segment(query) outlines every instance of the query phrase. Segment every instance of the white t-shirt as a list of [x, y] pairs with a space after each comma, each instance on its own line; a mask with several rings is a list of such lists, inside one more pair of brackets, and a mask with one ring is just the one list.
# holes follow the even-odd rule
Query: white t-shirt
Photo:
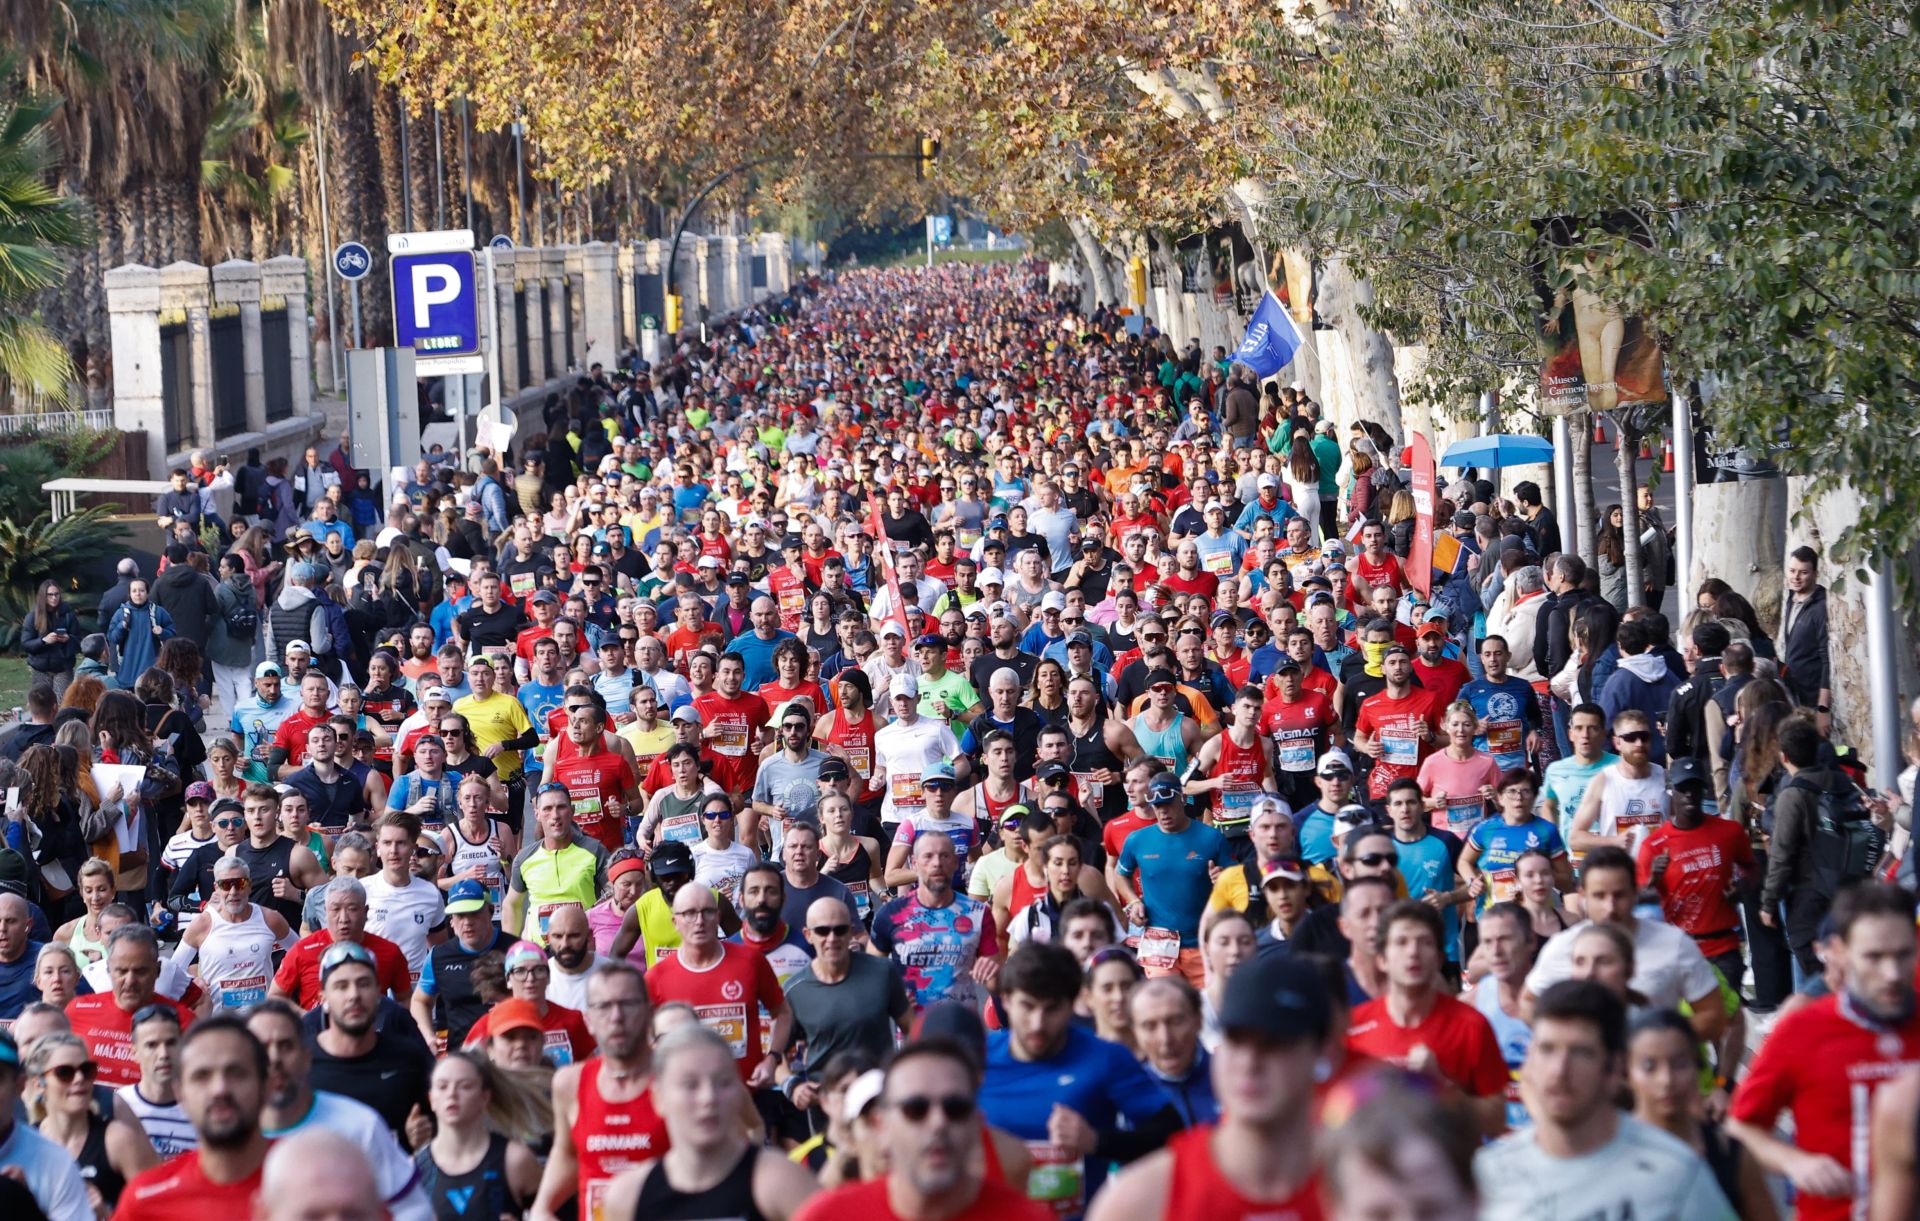
[[586, 994], [587, 982], [595, 968], [610, 960], [596, 954], [577, 975], [563, 972], [555, 962], [549, 961], [550, 978], [547, 990], [547, 998], [549, 1002], [584, 1013], [586, 1006]]
[[386, 881], [383, 874], [376, 873], [361, 880], [366, 892], [368, 909], [367, 930], [394, 943], [406, 957], [413, 980], [417, 982], [430, 950], [428, 935], [443, 922], [444, 899], [441, 890], [431, 883], [410, 875], [406, 886], [398, 887]]
[[1705, 1161], [1671, 1135], [1623, 1114], [1616, 1135], [1605, 1145], [1583, 1157], [1553, 1157], [1540, 1150], [1535, 1128], [1514, 1133], [1478, 1150], [1473, 1168], [1482, 1200], [1479, 1216], [1484, 1221], [1531, 1221], [1551, 1217], [1633, 1218], [1637, 1221], [1731, 1221], [1736, 1215]]
[[17, 1173], [49, 1221], [94, 1221], [95, 1215], [78, 1165], [62, 1146], [43, 1136], [17, 1117], [7, 1139], [0, 1142], [0, 1164]]
[[417, 1165], [402, 1147], [379, 1113], [357, 1100], [322, 1090], [315, 1090], [313, 1106], [301, 1121], [287, 1128], [268, 1131], [265, 1135], [276, 1140], [310, 1129], [323, 1129], [341, 1136], [366, 1153], [393, 1221], [433, 1221], [433, 1207], [418, 1182]]
[[960, 753], [957, 741], [944, 720], [920, 716], [911, 725], [896, 721], [878, 730], [874, 736], [875, 767], [886, 774], [886, 789], [880, 814], [884, 823], [896, 824], [909, 814], [924, 808], [920, 779], [928, 767], [937, 762], [955, 759]]
[[716, 848], [704, 839], [693, 844], [691, 849], [695, 865], [695, 881], [708, 886], [731, 901], [736, 898], [739, 882], [745, 871], [760, 861], [759, 854], [736, 841], [723, 849]]
[[[1689, 935], [1664, 921], [1643, 917], [1635, 920], [1635, 971], [1629, 986], [1646, 997], [1652, 1008], [1673, 1008], [1683, 1000], [1692, 1000], [1718, 992], [1718, 976]], [[1536, 998], [1553, 984], [1571, 978], [1573, 945], [1579, 934], [1589, 927], [1591, 921], [1583, 921], [1553, 936], [1542, 949], [1524, 985]]]
[[[187, 968], [169, 956], [161, 959], [155, 986], [156, 994], [178, 1001], [182, 998], [194, 981]], [[111, 980], [104, 957], [94, 961], [81, 971], [83, 979], [95, 993], [106, 993], [112, 990]]]

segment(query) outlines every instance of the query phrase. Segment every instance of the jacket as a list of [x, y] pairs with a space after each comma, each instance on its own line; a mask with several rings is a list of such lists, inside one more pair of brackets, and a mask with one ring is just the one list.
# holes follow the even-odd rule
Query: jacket
[[152, 600], [164, 608], [172, 618], [176, 632], [196, 642], [206, 642], [216, 607], [214, 579], [188, 564], [178, 564], [170, 566], [153, 581]]
[[1571, 654], [1570, 625], [1591, 604], [1601, 600], [1583, 590], [1574, 590], [1563, 593], [1548, 595], [1546, 609], [1542, 611], [1540, 630], [1536, 633], [1534, 651], [1536, 665], [1544, 674], [1557, 674], [1564, 668]]
[[307, 643], [311, 649], [318, 651], [320, 646], [316, 637], [324, 637], [327, 631], [324, 611], [319, 608], [313, 589], [289, 583], [281, 592], [267, 612], [265, 625], [267, 629], [266, 653], [269, 658], [278, 661], [284, 658], [287, 644], [297, 640]]
[[1817, 815], [1819, 792], [1844, 793], [1854, 782], [1837, 767], [1817, 766], [1804, 769], [1777, 787], [1771, 807], [1772, 833], [1761, 900], [1764, 907], [1786, 903], [1785, 931], [1790, 945], [1797, 949], [1810, 945], [1831, 903], [1814, 890], [1811, 845]]
[[1505, 639], [1513, 659], [1511, 673], [1530, 682], [1539, 680], [1543, 677], [1533, 665], [1535, 633], [1544, 602], [1542, 593], [1521, 595], [1517, 591], [1515, 581], [1522, 569], [1505, 578], [1504, 586], [1488, 612], [1485, 625], [1487, 635], [1498, 635]]
[[1636, 709], [1646, 714], [1652, 727], [1651, 756], [1654, 762], [1664, 764], [1667, 758], [1667, 748], [1663, 726], [1671, 704], [1673, 692], [1681, 685], [1681, 678], [1670, 671], [1664, 658], [1653, 650], [1636, 655], [1621, 656], [1618, 667], [1597, 696], [1610, 725], [1619, 713], [1628, 709]]
[[[107, 632], [108, 640], [119, 652], [119, 662], [114, 679], [120, 687], [130, 689], [144, 671], [155, 663], [160, 643], [176, 634], [173, 620], [164, 608], [150, 601], [144, 605], [123, 604], [116, 612]], [[157, 636], [152, 629], [156, 623], [161, 628]]]
[[242, 605], [256, 605], [252, 580], [243, 572], [216, 587], [216, 607], [205, 649], [209, 661], [228, 667], [247, 667], [252, 659], [254, 643], [259, 631], [257, 623], [254, 634], [237, 639], [228, 631], [227, 618], [230, 611]]
[[1783, 623], [1787, 626], [1777, 644], [1785, 684], [1798, 703], [1810, 706], [1817, 704], [1819, 690], [1831, 688], [1831, 682], [1826, 589], [1817, 585], [1788, 622], [1787, 605], [1783, 602]]
[[[38, 673], [55, 674], [72, 669], [82, 636], [73, 613], [64, 602], [51, 618], [47, 632], [41, 634], [33, 629], [31, 613], [22, 623], [22, 645], [30, 669]], [[48, 642], [45, 636], [60, 632], [66, 633], [66, 640]]]
[[1673, 759], [1692, 757], [1703, 763], [1710, 763], [1717, 741], [1708, 733], [1707, 708], [1726, 680], [1721, 671], [1719, 657], [1700, 660], [1691, 676], [1673, 691], [1667, 716], [1667, 742], [1669, 757]]

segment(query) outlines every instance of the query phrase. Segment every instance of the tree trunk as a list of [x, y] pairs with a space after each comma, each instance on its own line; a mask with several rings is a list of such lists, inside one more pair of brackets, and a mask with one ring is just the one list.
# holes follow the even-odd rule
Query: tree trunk
[[1597, 566], [1597, 508], [1595, 504], [1592, 462], [1593, 450], [1590, 415], [1583, 412], [1570, 417], [1569, 424], [1571, 483], [1571, 505], [1567, 520], [1562, 522], [1563, 542], [1569, 543], [1589, 567]]
[[1623, 551], [1629, 607], [1644, 605], [1645, 600], [1644, 561], [1640, 540], [1639, 511], [1637, 505], [1637, 456], [1642, 433], [1626, 413], [1614, 417], [1618, 430], [1615, 464], [1622, 512]]
[[1709, 577], [1719, 577], [1751, 603], [1761, 624], [1777, 635], [1784, 587], [1784, 563], [1790, 509], [1790, 482], [1780, 477], [1736, 482], [1699, 483], [1693, 490], [1693, 549], [1689, 572], [1681, 574], [1680, 606], [1683, 612], [1692, 608], [1695, 590]]
[[1101, 304], [1110, 304], [1117, 300], [1108, 271], [1104, 249], [1094, 234], [1088, 221], [1082, 217], [1069, 217], [1068, 222], [1081, 258], [1087, 269], [1087, 279], [1083, 289], [1083, 302], [1089, 293], [1093, 300], [1087, 312]]
[[1345, 377], [1350, 385], [1356, 412], [1360, 419], [1378, 424], [1389, 434], [1397, 451], [1403, 440], [1400, 400], [1392, 345], [1385, 334], [1365, 323], [1360, 311], [1373, 302], [1371, 285], [1353, 274], [1341, 256], [1333, 256], [1323, 264], [1319, 285], [1319, 306], [1322, 319], [1341, 335], [1347, 351], [1346, 370], [1322, 368], [1322, 378]]

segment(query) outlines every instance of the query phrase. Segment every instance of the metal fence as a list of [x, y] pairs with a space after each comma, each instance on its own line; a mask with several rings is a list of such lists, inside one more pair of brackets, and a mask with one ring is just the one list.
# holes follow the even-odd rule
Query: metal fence
[[232, 436], [247, 431], [244, 345], [242, 321], [238, 309], [230, 307], [228, 312], [213, 312], [209, 319], [209, 339], [213, 379], [215, 437]]
[[65, 410], [57, 408], [50, 408], [44, 412], [21, 414], [0, 414], [0, 436], [14, 436], [24, 434], [63, 433], [104, 430], [114, 426], [114, 414], [112, 409]]
[[261, 327], [266, 419], [270, 422], [288, 419], [293, 415], [294, 392], [288, 316], [286, 306], [262, 308]]

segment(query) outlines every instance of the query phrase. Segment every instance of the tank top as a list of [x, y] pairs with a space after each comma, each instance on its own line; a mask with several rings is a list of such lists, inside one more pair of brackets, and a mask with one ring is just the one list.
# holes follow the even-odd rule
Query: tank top
[[577, 1115], [571, 1127], [571, 1138], [578, 1166], [578, 1191], [581, 1221], [604, 1221], [600, 1206], [608, 1183], [622, 1172], [665, 1153], [670, 1144], [664, 1121], [654, 1109], [650, 1089], [642, 1089], [633, 1100], [612, 1104], [602, 1098], [597, 1082], [604, 1061], [596, 1057], [583, 1063], [578, 1085]]
[[1030, 804], [1031, 800], [1027, 784], [1016, 783], [1014, 796], [1003, 801], [996, 801], [987, 790], [984, 780], [974, 788], [974, 809], [976, 817], [983, 818], [987, 826], [997, 829], [1006, 810], [1015, 804]]
[[675, 841], [691, 845], [705, 836], [699, 822], [699, 812], [706, 802], [708, 793], [703, 784], [700, 792], [691, 797], [683, 797], [670, 787], [659, 791], [655, 798], [657, 802], [655, 826], [660, 842]]
[[1270, 778], [1269, 761], [1257, 734], [1253, 747], [1242, 747], [1233, 740], [1232, 731], [1228, 729], [1219, 736], [1220, 748], [1212, 776], [1226, 778], [1226, 784], [1217, 794], [1215, 826], [1230, 835], [1244, 835], [1250, 821], [1252, 807], [1265, 792], [1264, 781]]
[[1038, 899], [1045, 890], [1045, 883], [1036, 886], [1028, 880], [1025, 863], [1016, 866], [1009, 877], [1009, 919], [1017, 916]]
[[712, 1187], [699, 1192], [682, 1192], [669, 1183], [664, 1162], [655, 1166], [643, 1183], [634, 1212], [635, 1221], [763, 1221], [764, 1216], [754, 1202], [752, 1190], [753, 1172], [759, 1148], [749, 1145], [727, 1175]]
[[1085, 734], [1074, 735], [1070, 720], [1063, 723], [1073, 743], [1068, 765], [1074, 778], [1084, 806], [1104, 822], [1122, 812], [1125, 802], [1124, 788], [1118, 783], [1102, 785], [1091, 780], [1092, 773], [1104, 769], [1119, 770], [1121, 763], [1104, 741], [1105, 719], [1103, 715]]
[[199, 952], [200, 980], [210, 993], [214, 1008], [231, 1012], [242, 1011], [264, 1000], [274, 975], [272, 956], [276, 939], [264, 918], [264, 909], [256, 902], [250, 909], [247, 917], [239, 921], [229, 921], [211, 912], [212, 926]]
[[870, 779], [874, 771], [873, 752], [873, 739], [877, 728], [873, 712], [869, 710], [857, 721], [850, 722], [843, 708], [835, 708], [825, 739], [828, 744], [841, 748], [848, 760], [851, 768], [861, 782], [859, 793], [868, 799], [882, 791], [873, 786]]
[[845, 885], [854, 898], [857, 918], [864, 922], [870, 918], [873, 898], [870, 889], [872, 862], [866, 846], [856, 837], [852, 842], [852, 851], [843, 857], [830, 859], [823, 873]]
[[1650, 775], [1637, 779], [1626, 776], [1617, 762], [1605, 771], [1606, 779], [1593, 829], [1596, 834], [1629, 836], [1628, 852], [1636, 854], [1640, 842], [1663, 821], [1665, 806], [1665, 769], [1657, 764], [1650, 765]]
[[97, 1189], [110, 1208], [116, 1204], [125, 1186], [125, 1179], [112, 1165], [106, 1142], [108, 1121], [89, 1111], [87, 1133], [81, 1149], [75, 1159], [83, 1179]]
[[415, 1156], [420, 1185], [429, 1200], [436, 1221], [457, 1221], [469, 1217], [486, 1221], [497, 1221], [501, 1217], [517, 1218], [523, 1215], [508, 1188], [506, 1165], [507, 1137], [494, 1132], [489, 1137], [487, 1150], [477, 1165], [464, 1174], [454, 1175], [443, 1172], [434, 1160], [431, 1146], [423, 1147]]
[[283, 835], [263, 849], [254, 848], [250, 840], [241, 840], [232, 853], [247, 866], [251, 882], [251, 901], [279, 913], [293, 929], [299, 927], [301, 921], [300, 900], [278, 898], [273, 893], [272, 883], [277, 877], [290, 877], [290, 861], [295, 842]]
[[1163, 1221], [1252, 1221], [1256, 1218], [1288, 1217], [1296, 1221], [1322, 1221], [1316, 1175], [1310, 1175], [1287, 1199], [1272, 1201], [1254, 1201], [1242, 1195], [1221, 1173], [1211, 1158], [1210, 1139], [1215, 1126], [1205, 1125], [1186, 1130], [1169, 1139], [1167, 1146], [1174, 1157]]
[[487, 838], [477, 842], [467, 840], [458, 821], [449, 823], [445, 829], [445, 843], [452, 849], [448, 855], [449, 872], [453, 876], [459, 876], [475, 866], [482, 868], [488, 891], [489, 902], [497, 908], [501, 899], [501, 887], [504, 877], [499, 837], [499, 820], [487, 819]]
[[105, 957], [106, 947], [104, 938], [88, 938], [85, 933], [86, 921], [84, 916], [74, 927], [69, 943], [82, 969]]
[[1143, 711], [1128, 723], [1145, 755], [1160, 759], [1177, 778], [1183, 776], [1188, 765], [1188, 756], [1182, 733], [1185, 716], [1176, 710], [1169, 726], [1163, 730], [1153, 730], [1147, 723], [1147, 712]]

